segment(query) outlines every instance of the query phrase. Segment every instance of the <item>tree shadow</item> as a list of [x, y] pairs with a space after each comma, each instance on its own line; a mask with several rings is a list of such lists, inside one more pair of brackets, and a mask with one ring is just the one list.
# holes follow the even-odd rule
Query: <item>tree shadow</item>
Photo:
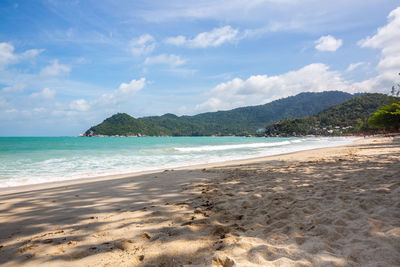
[[353, 151], [345, 155], [312, 160], [306, 158], [293, 161], [269, 161], [244, 165], [225, 166], [193, 171], [179, 170], [136, 177], [84, 183], [19, 193], [0, 195], [1, 229], [8, 229], [0, 232], [0, 264], [12, 265], [75, 264], [89, 266], [94, 263], [105, 263], [132, 266], [191, 266], [276, 265], [331, 265], [400, 264], [399, 242], [400, 216], [400, 187], [399, 176], [400, 151], [387, 153], [379, 151], [384, 147], [399, 148], [399, 142], [396, 138], [392, 143], [378, 143], [371, 146], [355, 146], [356, 149], [374, 152], [370, 155], [360, 155]]

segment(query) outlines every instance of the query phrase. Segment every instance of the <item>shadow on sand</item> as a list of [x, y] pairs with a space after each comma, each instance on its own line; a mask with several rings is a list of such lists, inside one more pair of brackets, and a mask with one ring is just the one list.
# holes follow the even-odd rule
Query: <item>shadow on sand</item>
[[[386, 263], [393, 266], [400, 264], [400, 163], [399, 142], [397, 138], [393, 143], [376, 143], [372, 146], [358, 146], [342, 156], [308, 161], [277, 161], [190, 171], [181, 170], [145, 175], [138, 177], [91, 182], [19, 193], [0, 195], [0, 264], [11, 265], [71, 265], [88, 266], [92, 265], [147, 266], [232, 266], [236, 265], [351, 266]], [[384, 148], [397, 148], [397, 152], [379, 153]], [[371, 155], [359, 155], [357, 151], [376, 151]]]

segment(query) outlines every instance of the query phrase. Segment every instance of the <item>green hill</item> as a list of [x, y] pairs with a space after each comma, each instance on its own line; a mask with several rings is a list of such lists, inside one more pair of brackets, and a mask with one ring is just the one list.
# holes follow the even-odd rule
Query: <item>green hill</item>
[[127, 114], [118, 113], [107, 119], [98, 125], [92, 127], [84, 133], [86, 136], [99, 135], [118, 135], [122, 136], [137, 135], [160, 136], [164, 135], [173, 136], [199, 136], [222, 135], [240, 135], [255, 134], [258, 129], [263, 128], [267, 125], [279, 120], [286, 118], [300, 118], [315, 114], [322, 110], [347, 100], [355, 96], [348, 93], [337, 91], [330, 91], [318, 93], [303, 93], [293, 96], [277, 100], [263, 105], [244, 107], [226, 111], [209, 112], [200, 114], [193, 116], [177, 116], [173, 114], [166, 114], [162, 116], [152, 116], [135, 119]]
[[369, 129], [367, 121], [370, 116], [381, 106], [389, 103], [396, 98], [383, 94], [374, 93], [372, 94], [364, 94], [346, 101], [343, 103], [333, 106], [322, 111], [316, 115], [304, 118], [292, 119], [288, 119], [280, 121], [266, 127], [266, 134], [269, 136], [281, 135], [282, 136], [309, 135], [336, 135], [366, 131]]

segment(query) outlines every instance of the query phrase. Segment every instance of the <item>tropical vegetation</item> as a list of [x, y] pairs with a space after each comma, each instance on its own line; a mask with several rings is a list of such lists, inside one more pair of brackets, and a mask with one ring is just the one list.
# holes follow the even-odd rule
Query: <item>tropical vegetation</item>
[[333, 105], [336, 105], [356, 96], [354, 95], [338, 91], [327, 91], [329, 92], [311, 93], [303, 93], [293, 96], [281, 99], [262, 105], [244, 107], [226, 111], [209, 112], [191, 116], [177, 116], [173, 114], [167, 114], [160, 116], [145, 117], [136, 119], [125, 113], [119, 113], [112, 116], [96, 126], [92, 127], [85, 132], [85, 136], [99, 136], [103, 135], [108, 136], [114, 135], [125, 136], [187, 136], [236, 135], [247, 135], [264, 134], [265, 126], [266, 125], [285, 118], [300, 118], [315, 114]]
[[315, 115], [304, 118], [291, 119], [287, 119], [279, 121], [266, 127], [266, 136], [273, 136], [278, 135], [283, 136], [312, 135], [338, 135], [351, 134], [365, 132], [372, 132], [380, 129], [378, 125], [379, 118], [385, 114], [390, 121], [389, 116], [396, 116], [393, 114], [393, 108], [389, 109], [386, 108], [379, 111], [380, 116], [370, 120], [369, 119], [379, 107], [383, 106], [396, 100], [396, 98], [388, 95], [376, 93], [369, 94], [364, 94], [348, 100], [343, 103], [334, 106], [322, 111]]

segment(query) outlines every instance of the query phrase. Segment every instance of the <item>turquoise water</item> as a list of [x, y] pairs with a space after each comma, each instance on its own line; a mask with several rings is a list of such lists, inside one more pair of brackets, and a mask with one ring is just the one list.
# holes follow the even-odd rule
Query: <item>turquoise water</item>
[[257, 138], [235, 137], [145, 137], [137, 138], [115, 137], [93, 138], [65, 137], [0, 137], [0, 187], [4, 187], [90, 177], [171, 168], [200, 164], [252, 158], [323, 147], [334, 146], [350, 143], [354, 139], [344, 138]]

